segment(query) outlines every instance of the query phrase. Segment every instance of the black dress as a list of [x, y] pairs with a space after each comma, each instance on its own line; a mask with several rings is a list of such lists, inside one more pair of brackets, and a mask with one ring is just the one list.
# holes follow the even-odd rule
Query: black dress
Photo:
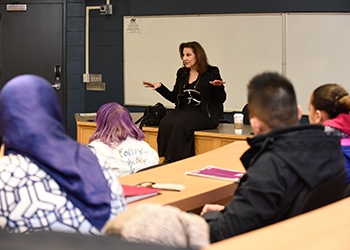
[[165, 157], [166, 161], [175, 161], [189, 157], [194, 155], [194, 131], [216, 128], [219, 123], [219, 119], [223, 117], [223, 103], [226, 99], [226, 93], [223, 86], [213, 86], [208, 81], [221, 80], [218, 67], [210, 66], [206, 72], [199, 74], [197, 80], [190, 84], [188, 83], [189, 73], [182, 68], [178, 70], [176, 82], [173, 91], [170, 91], [163, 85], [157, 90], [163, 97], [176, 104], [175, 110], [171, 111], [161, 120], [159, 128], [157, 141], [158, 143], [158, 152], [160, 157]]

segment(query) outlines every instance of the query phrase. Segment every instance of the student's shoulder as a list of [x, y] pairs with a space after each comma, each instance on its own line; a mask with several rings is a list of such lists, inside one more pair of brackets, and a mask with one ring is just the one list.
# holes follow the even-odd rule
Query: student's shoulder
[[91, 148], [95, 149], [96, 151], [105, 150], [111, 149], [109, 148], [111, 147], [101, 141], [99, 140], [94, 140], [96, 141], [91, 141], [93, 142], [89, 143], [88, 147]]
[[148, 145], [147, 142], [143, 141], [144, 140], [139, 140], [135, 138], [129, 136], [128, 138], [123, 141], [117, 146], [120, 147], [127, 147], [125, 146], [131, 147], [135, 147], [142, 146], [146, 144]]
[[276, 153], [270, 150], [265, 150], [257, 156], [252, 156], [255, 158], [254, 160], [250, 166], [247, 171], [257, 175], [258, 176], [267, 174], [268, 176], [271, 172], [282, 171], [282, 168], [285, 168], [286, 164], [285, 163], [281, 158], [276, 155]]
[[6, 169], [8, 171], [15, 171], [17, 167], [18, 168], [22, 168], [25, 169], [29, 166], [38, 168], [31, 159], [20, 154], [8, 154], [10, 155], [6, 155], [0, 159], [0, 163], [1, 171]]
[[1, 181], [4, 183], [18, 183], [19, 179], [23, 185], [27, 181], [34, 180], [39, 181], [44, 179], [49, 180], [53, 178], [38, 166], [29, 158], [25, 156], [18, 154], [10, 154], [6, 155], [0, 159], [0, 165]]
[[138, 140], [134, 138], [129, 137], [120, 144], [118, 146], [119, 150], [121, 148], [126, 149], [131, 148], [135, 150], [137, 149], [150, 150], [154, 150], [146, 141], [142, 140]]

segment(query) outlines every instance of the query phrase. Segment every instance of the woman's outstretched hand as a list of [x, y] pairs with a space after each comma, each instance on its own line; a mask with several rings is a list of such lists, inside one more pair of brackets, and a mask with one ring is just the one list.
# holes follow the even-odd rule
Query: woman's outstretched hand
[[160, 87], [161, 85], [161, 83], [155, 83], [147, 81], [143, 81], [143, 85], [146, 87], [150, 87], [154, 90]]
[[208, 82], [214, 86], [221, 86], [227, 82], [220, 80], [213, 80], [215, 81], [210, 81]]

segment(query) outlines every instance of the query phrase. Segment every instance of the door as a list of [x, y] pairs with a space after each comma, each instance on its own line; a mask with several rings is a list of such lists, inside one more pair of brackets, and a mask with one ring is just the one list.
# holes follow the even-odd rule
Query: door
[[26, 8], [26, 10], [16, 11], [10, 11], [11, 6], [0, 2], [0, 88], [2, 88], [6, 82], [15, 76], [22, 74], [36, 74], [48, 80], [52, 85], [56, 83], [57, 89], [55, 88], [63, 113], [64, 121], [66, 116], [66, 96], [64, 55], [65, 38], [64, 33], [64, 3], [41, 3], [33, 4], [29, 3], [16, 6], [16, 8]]

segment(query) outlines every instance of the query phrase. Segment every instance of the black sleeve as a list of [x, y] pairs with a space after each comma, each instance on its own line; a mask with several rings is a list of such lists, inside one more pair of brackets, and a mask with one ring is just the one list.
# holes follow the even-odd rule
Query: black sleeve
[[[214, 86], [209, 83], [209, 89], [211, 94], [212, 92], [212, 97], [216, 102], [220, 103], [224, 103], [226, 99], [226, 94], [224, 85], [220, 86]], [[222, 80], [218, 67], [216, 67], [212, 66], [209, 72], [209, 75], [210, 81], [217, 80]]]
[[175, 104], [178, 93], [179, 95], [179, 90], [181, 82], [182, 82], [185, 75], [185, 74], [181, 68], [177, 71], [176, 81], [173, 87], [173, 90], [171, 91], [163, 84], [160, 85], [162, 86], [155, 90], [169, 101]]

